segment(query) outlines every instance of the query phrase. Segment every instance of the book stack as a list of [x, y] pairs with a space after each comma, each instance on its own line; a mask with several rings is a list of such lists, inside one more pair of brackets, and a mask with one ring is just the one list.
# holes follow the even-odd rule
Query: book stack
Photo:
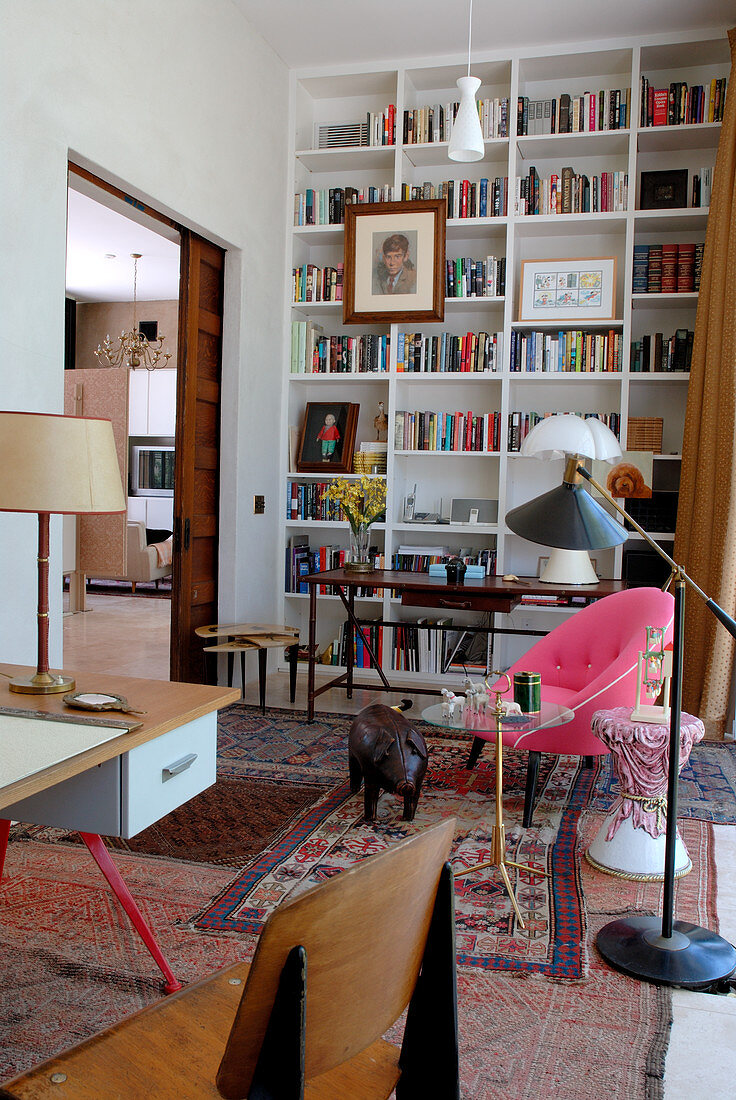
[[500, 412], [481, 414], [437, 411], [407, 411], [399, 410], [395, 412], [394, 431], [394, 444], [397, 451], [489, 452], [498, 451], [500, 446]]
[[[405, 109], [403, 125], [403, 143], [409, 145], [449, 141], [451, 137], [453, 124], [459, 105], [458, 101], [444, 104], [438, 103], [412, 109]], [[491, 99], [478, 99], [477, 104], [483, 139], [504, 138], [508, 136], [508, 98], [498, 98]]]
[[325, 189], [307, 189], [294, 195], [294, 226], [343, 224], [345, 207], [348, 203], [366, 204], [378, 202], [394, 201], [395, 193], [393, 186], [386, 185], [381, 187], [371, 186], [360, 188], [350, 186]]
[[420, 546], [400, 545], [392, 559], [391, 568], [395, 570], [428, 573], [431, 566], [442, 565], [452, 558], [459, 558], [467, 566], [477, 566], [482, 570], [484, 575], [494, 575], [496, 564], [496, 549], [491, 547], [474, 550], [467, 547], [459, 547], [456, 551], [444, 546]]
[[527, 175], [516, 177], [514, 210], [518, 216], [549, 214], [559, 214], [625, 211], [628, 207], [628, 174], [622, 171], [606, 172], [589, 177], [584, 174], [577, 174], [572, 167], [567, 166], [545, 178], [540, 177], [533, 165]]
[[441, 198], [447, 198], [447, 219], [505, 216], [508, 212], [508, 176], [491, 179], [485, 177], [476, 182], [467, 180], [448, 180], [436, 185], [427, 181], [420, 185], [401, 184], [401, 199], [407, 201]]
[[[532, 428], [543, 419], [548, 416], [557, 415], [554, 411], [541, 414], [535, 411], [527, 412], [515, 410], [509, 413], [508, 418], [507, 449], [511, 453], [518, 453], [524, 440]], [[571, 415], [577, 415], [584, 419], [594, 417], [598, 419], [613, 431], [618, 438], [620, 431], [620, 416], [619, 412], [601, 413], [576, 412]]]
[[621, 332], [613, 329], [606, 331], [569, 330], [555, 332], [532, 331], [527, 334], [515, 329], [511, 332], [510, 368], [511, 372], [618, 372], [622, 371], [623, 343]]
[[667, 86], [653, 89], [647, 76], [641, 76], [640, 125], [644, 127], [666, 125], [696, 124], [706, 122], [722, 122], [727, 84], [727, 78], [713, 78], [709, 85], [694, 85], [689, 87], [686, 82], [672, 82]]
[[[303, 578], [312, 573], [341, 568], [351, 560], [350, 548], [334, 545], [324, 545], [317, 547], [310, 547], [308, 535], [294, 535], [289, 540], [286, 550], [285, 589], [287, 593], [308, 593], [308, 586]], [[377, 546], [371, 546], [369, 552], [373, 567], [377, 569], [384, 569], [384, 556]], [[319, 585], [317, 589], [318, 593], [324, 595], [336, 594], [332, 585]], [[365, 595], [380, 594], [383, 590], [365, 589], [360, 588], [356, 594]]]
[[320, 482], [300, 483], [296, 481], [288, 481], [287, 486], [287, 519], [292, 520], [317, 521], [347, 521], [347, 517], [344, 512], [342, 506], [331, 499], [330, 494], [331, 482]]
[[298, 303], [329, 301], [342, 301], [344, 263], [340, 262], [333, 266], [321, 268], [313, 264], [306, 264], [292, 269], [292, 282], [293, 302]]
[[[375, 441], [369, 441], [360, 443], [360, 450], [353, 456], [353, 469], [356, 474], [364, 474], [372, 476], [385, 475], [387, 471], [387, 456], [388, 446], [387, 442]], [[380, 520], [386, 517], [376, 517]]]
[[626, 129], [630, 124], [630, 88], [602, 90], [575, 95], [563, 93], [557, 98], [538, 100], [519, 95], [517, 102], [517, 134], [521, 136]]
[[368, 145], [373, 146], [393, 146], [396, 142], [396, 108], [394, 104], [390, 104], [381, 112], [367, 112], [366, 119], [367, 123]]
[[486, 256], [485, 260], [475, 260], [464, 257], [446, 261], [446, 297], [451, 298], [502, 297], [505, 293], [505, 257]]
[[458, 335], [447, 332], [427, 337], [420, 333], [398, 333], [396, 372], [449, 373], [461, 372], [492, 373], [501, 368], [503, 332], [499, 331], [494, 333], [481, 332]]
[[634, 245], [633, 294], [654, 293], [690, 293], [699, 291], [704, 244], [700, 243]]
[[691, 329], [678, 329], [666, 339], [661, 332], [642, 335], [640, 340], [632, 341], [631, 350], [630, 369], [632, 373], [661, 372], [685, 372], [690, 370], [694, 333]]

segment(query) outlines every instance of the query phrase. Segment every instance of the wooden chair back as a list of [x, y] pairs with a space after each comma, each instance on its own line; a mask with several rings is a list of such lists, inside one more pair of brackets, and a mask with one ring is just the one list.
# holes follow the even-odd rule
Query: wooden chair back
[[453, 834], [453, 818], [359, 863], [279, 907], [269, 919], [259, 942], [218, 1074], [217, 1086], [223, 1097], [247, 1097], [266, 1032], [281, 973], [289, 953], [297, 944], [305, 947], [308, 967], [305, 1075], [308, 1080], [347, 1061], [382, 1036], [404, 1011], [414, 991], [423, 957], [442, 868], [448, 856]]

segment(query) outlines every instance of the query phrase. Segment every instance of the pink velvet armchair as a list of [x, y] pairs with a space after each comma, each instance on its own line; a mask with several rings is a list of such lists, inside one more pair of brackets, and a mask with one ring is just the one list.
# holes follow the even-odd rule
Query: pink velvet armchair
[[[591, 716], [598, 709], [634, 704], [638, 652], [645, 647], [645, 626], [664, 627], [666, 643], [672, 640], [674, 601], [671, 595], [655, 588], [633, 588], [603, 598], [584, 608], [537, 642], [523, 657], [508, 669], [510, 677], [515, 671], [527, 670], [541, 673], [542, 700], [565, 705], [575, 712], [574, 720], [564, 725], [526, 733], [508, 729], [503, 734], [504, 746], [529, 751], [523, 822], [525, 828], [531, 825], [541, 753], [570, 754], [591, 758], [609, 751], [591, 731]], [[486, 741], [475, 737], [467, 764], [468, 769], [474, 766]]]

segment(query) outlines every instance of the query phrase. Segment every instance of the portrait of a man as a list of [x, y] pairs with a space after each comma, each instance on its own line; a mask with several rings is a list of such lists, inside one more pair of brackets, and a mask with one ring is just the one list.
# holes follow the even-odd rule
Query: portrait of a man
[[416, 230], [405, 233], [394, 233], [386, 237], [381, 234], [374, 234], [374, 249], [373, 294], [398, 295], [417, 294], [417, 274], [415, 265], [411, 257], [412, 251], [416, 253]]

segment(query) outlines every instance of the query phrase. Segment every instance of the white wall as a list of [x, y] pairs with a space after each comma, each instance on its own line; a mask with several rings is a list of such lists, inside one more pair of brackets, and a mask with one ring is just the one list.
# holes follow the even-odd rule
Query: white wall
[[[227, 248], [223, 394], [221, 569], [222, 613], [270, 618], [282, 571], [274, 556], [279, 505], [276, 449], [280, 404], [288, 87], [286, 67], [227, 0], [0, 0], [0, 405], [7, 409], [61, 411], [63, 399], [66, 167], [69, 156]], [[0, 513], [0, 575], [4, 580], [0, 612], [0, 660], [35, 663], [35, 518]], [[57, 520], [52, 527], [52, 664], [61, 664], [61, 528]], [[266, 492], [267, 515], [255, 518], [247, 505], [254, 492]]]

